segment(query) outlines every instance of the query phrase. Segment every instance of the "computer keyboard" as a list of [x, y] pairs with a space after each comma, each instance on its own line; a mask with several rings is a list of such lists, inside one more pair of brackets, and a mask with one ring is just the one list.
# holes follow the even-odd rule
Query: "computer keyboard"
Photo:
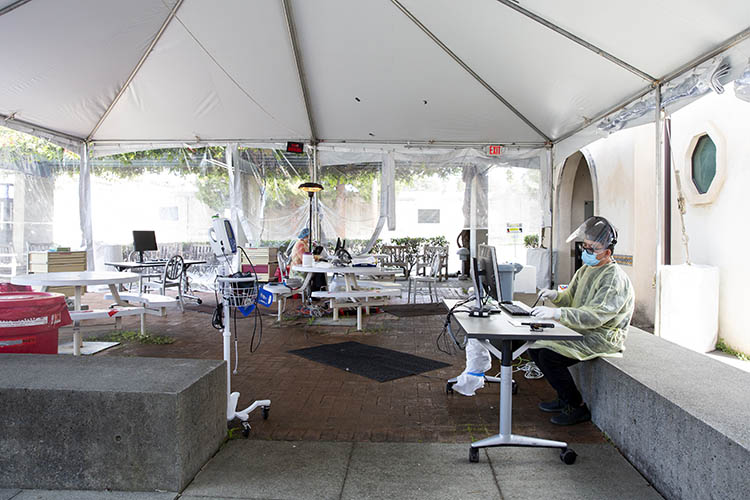
[[510, 302], [501, 302], [499, 305], [501, 309], [502, 309], [509, 314], [515, 316], [530, 316], [530, 312], [529, 310]]

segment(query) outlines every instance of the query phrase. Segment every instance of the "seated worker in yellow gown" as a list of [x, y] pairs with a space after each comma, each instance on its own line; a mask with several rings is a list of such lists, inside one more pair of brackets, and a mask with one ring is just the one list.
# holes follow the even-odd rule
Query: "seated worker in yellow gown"
[[570, 425], [590, 420], [591, 415], [567, 367], [579, 362], [605, 356], [621, 356], [634, 307], [634, 290], [629, 278], [612, 257], [617, 238], [617, 231], [604, 217], [590, 217], [567, 238], [567, 242], [582, 238], [584, 242], [583, 265], [574, 275], [566, 290], [559, 293], [554, 290], [542, 290], [539, 294], [540, 298], [548, 299], [559, 308], [541, 306], [533, 308], [532, 315], [538, 319], [553, 319], [583, 335], [583, 341], [536, 341], [528, 353], [557, 393], [558, 399], [538, 404], [542, 411], [558, 414], [551, 418], [552, 423], [560, 425]]

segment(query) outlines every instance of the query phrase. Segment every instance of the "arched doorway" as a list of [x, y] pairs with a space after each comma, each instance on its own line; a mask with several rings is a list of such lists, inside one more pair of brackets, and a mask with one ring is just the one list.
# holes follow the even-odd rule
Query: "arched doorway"
[[556, 234], [557, 264], [555, 279], [555, 284], [564, 284], [569, 282], [580, 263], [580, 255], [576, 256], [576, 247], [575, 242], [566, 243], [566, 238], [587, 218], [596, 214], [597, 201], [596, 176], [593, 162], [580, 151], [566, 158], [557, 180], [556, 213]]

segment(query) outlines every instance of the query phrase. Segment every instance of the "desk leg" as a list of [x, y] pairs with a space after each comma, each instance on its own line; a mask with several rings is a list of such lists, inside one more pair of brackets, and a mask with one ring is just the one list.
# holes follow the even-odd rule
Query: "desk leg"
[[[573, 464], [577, 455], [567, 447], [567, 443], [563, 442], [543, 439], [512, 434], [512, 365], [513, 353], [511, 340], [502, 340], [500, 404], [499, 415], [499, 434], [476, 442], [471, 444], [469, 458], [471, 462], [479, 462], [478, 449], [486, 447], [507, 446], [542, 447], [561, 449], [560, 457], [567, 464]], [[489, 344], [489, 340], [484, 342]]]

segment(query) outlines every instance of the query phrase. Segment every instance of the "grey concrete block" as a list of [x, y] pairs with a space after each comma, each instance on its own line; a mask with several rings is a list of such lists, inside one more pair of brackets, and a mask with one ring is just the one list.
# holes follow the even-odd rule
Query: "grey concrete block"
[[565, 465], [559, 459], [559, 450], [536, 448], [488, 448], [486, 451], [499, 484], [503, 500], [535, 498], [557, 498], [564, 499], [597, 500], [607, 498], [622, 500], [628, 499], [639, 500], [654, 500], [662, 498], [647, 482], [622, 456], [614, 447], [608, 444], [571, 444], [578, 456], [574, 465]]
[[226, 375], [223, 361], [121, 357], [99, 357], [81, 358], [33, 355], [0, 355], [0, 421], [4, 422], [0, 436], [0, 486], [26, 488], [131, 491], [180, 491], [219, 447], [226, 435]]
[[21, 492], [21, 490], [17, 489], [0, 489], [0, 500], [10, 500]]
[[60, 490], [24, 490], [12, 500], [175, 500], [179, 494], [172, 492], [126, 492], [104, 491], [61, 490]]
[[341, 499], [389, 499], [400, 498], [436, 500], [441, 499], [452, 500], [459, 499], [502, 499], [488, 462], [469, 463], [469, 444], [412, 443], [355, 443]]
[[592, 410], [593, 421], [607, 434], [630, 462], [666, 497], [671, 499], [742, 498], [750, 489], [750, 406], [750, 374], [633, 328], [629, 333], [624, 358], [605, 358], [578, 365], [571, 370]]
[[342, 442], [318, 442], [260, 441], [239, 439], [229, 441], [211, 461], [200, 472], [184, 492], [184, 496], [224, 498], [263, 499], [298, 499], [303, 498], [338, 499], [342, 489], [349, 459], [353, 444]]

